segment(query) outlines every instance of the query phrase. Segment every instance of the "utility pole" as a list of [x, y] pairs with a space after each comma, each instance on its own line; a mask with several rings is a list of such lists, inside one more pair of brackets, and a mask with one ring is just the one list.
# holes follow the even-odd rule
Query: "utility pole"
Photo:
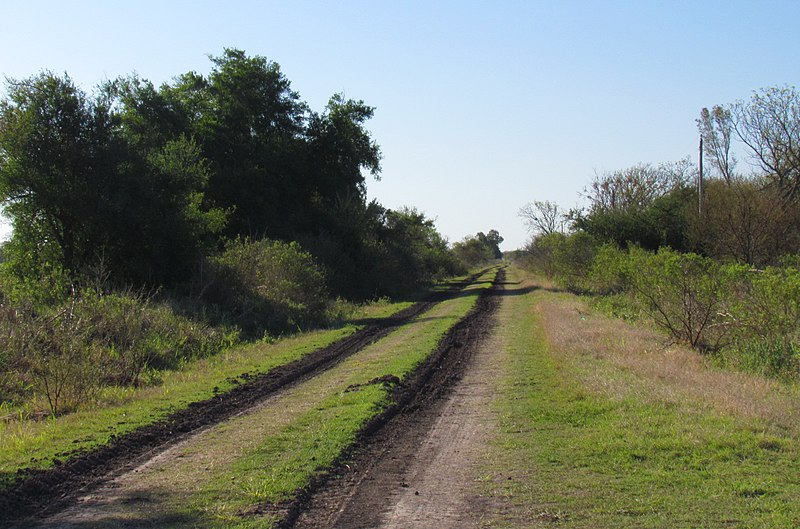
[[704, 193], [703, 170], [704, 153], [703, 152], [703, 139], [701, 134], [699, 144], [699, 174], [697, 186], [698, 196], [698, 213], [702, 218], [703, 210], [703, 198]]

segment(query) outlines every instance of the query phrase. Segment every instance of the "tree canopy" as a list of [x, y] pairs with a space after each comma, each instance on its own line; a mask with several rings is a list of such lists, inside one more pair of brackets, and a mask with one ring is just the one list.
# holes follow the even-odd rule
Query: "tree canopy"
[[[300, 97], [275, 61], [226, 48], [220, 56], [212, 56], [210, 73], [187, 72], [160, 86], [134, 75], [102, 83], [90, 94], [83, 91], [67, 76], [45, 71], [24, 80], [8, 80], [8, 96], [0, 102], [0, 200], [15, 229], [11, 240], [3, 249], [4, 258], [19, 277], [37, 277], [56, 269], [76, 280], [97, 269], [118, 284], [177, 287], [187, 284], [206, 258], [227, 248], [227, 241], [271, 239], [301, 242], [325, 268], [334, 294], [359, 298], [396, 293], [455, 272], [460, 266], [430, 219], [413, 209], [387, 210], [376, 202], [367, 202], [366, 177], [380, 178], [382, 154], [366, 126], [375, 109], [363, 102], [334, 93], [323, 110], [314, 112]], [[492, 238], [495, 250], [502, 238]]]

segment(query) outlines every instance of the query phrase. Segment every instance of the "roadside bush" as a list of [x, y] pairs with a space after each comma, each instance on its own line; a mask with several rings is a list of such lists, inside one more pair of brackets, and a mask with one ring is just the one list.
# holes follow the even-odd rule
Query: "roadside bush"
[[620, 294], [629, 288], [631, 271], [629, 270], [630, 264], [629, 252], [621, 249], [614, 244], [605, 243], [599, 247], [591, 264], [588, 274], [588, 283], [591, 291], [596, 294], [605, 295]]
[[636, 248], [630, 250], [630, 287], [635, 302], [658, 326], [664, 329], [676, 340], [701, 349], [714, 349], [719, 347], [729, 335], [733, 323], [731, 315], [725, 311], [730, 289], [735, 283], [735, 279], [741, 271], [741, 267], [723, 267], [713, 260], [694, 254], [682, 254], [663, 247], [655, 254]]
[[739, 286], [738, 303], [732, 306], [733, 315], [744, 335], [759, 336], [772, 341], [781, 338], [788, 340], [796, 340], [800, 334], [800, 270], [792, 267], [781, 268], [769, 267], [762, 271], [750, 271], [742, 276]]
[[233, 321], [249, 334], [261, 332], [265, 329], [271, 332], [282, 332], [325, 323], [330, 302], [325, 282], [325, 274], [309, 253], [303, 251], [297, 243], [287, 243], [265, 239], [255, 241], [243, 238], [229, 242], [224, 252], [211, 260], [211, 269], [203, 297], [208, 302], [219, 305], [233, 316]]
[[785, 378], [797, 378], [800, 374], [800, 269], [793, 267], [770, 267], [762, 271], [750, 269], [741, 275], [731, 294], [730, 311], [735, 324], [734, 341], [724, 354], [727, 361], [749, 370]]
[[577, 232], [570, 235], [554, 232], [537, 237], [530, 244], [528, 250], [529, 255], [528, 260], [529, 265], [538, 270], [564, 288], [578, 292], [586, 292], [590, 290], [589, 274], [598, 249], [598, 243], [592, 236], [584, 232]]
[[31, 398], [56, 415], [71, 411], [94, 400], [102, 387], [110, 385], [140, 385], [146, 373], [153, 370], [178, 368], [183, 361], [216, 353], [238, 341], [237, 333], [228, 329], [201, 324], [176, 314], [169, 305], [142, 293], [126, 292], [103, 294], [91, 289], [70, 288], [68, 294], [58, 293], [61, 301], [35, 302], [47, 296], [36, 291], [53, 283], [44, 279], [38, 287], [30, 282], [15, 284], [6, 275], [0, 289], [0, 402], [18, 403]]
[[105, 353], [106, 371], [103, 376], [105, 384], [122, 385], [141, 385], [143, 374], [150, 370], [176, 369], [184, 362], [214, 354], [238, 342], [238, 331], [206, 325], [178, 315], [166, 303], [157, 303], [145, 294], [128, 291], [111, 295], [100, 296], [89, 292], [81, 300], [80, 308], [90, 330], [89, 341], [99, 346]]
[[786, 380], [797, 380], [800, 375], [800, 346], [797, 341], [788, 341], [784, 339], [772, 339], [757, 336], [735, 340], [717, 355], [722, 364], [734, 368]]
[[37, 316], [18, 322], [18, 330], [10, 344], [12, 350], [16, 350], [20, 379], [26, 382], [35, 394], [45, 397], [51, 413], [57, 415], [73, 410], [94, 398], [101, 387], [102, 375], [106, 368], [100, 348], [89, 339], [90, 328], [80, 313], [77, 300], [72, 300], [51, 314]]

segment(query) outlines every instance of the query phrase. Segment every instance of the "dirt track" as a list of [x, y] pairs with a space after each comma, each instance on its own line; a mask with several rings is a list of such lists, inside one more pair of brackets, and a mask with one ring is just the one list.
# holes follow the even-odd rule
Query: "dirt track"
[[181, 442], [191, 435], [211, 425], [220, 423], [241, 412], [256, 405], [283, 389], [308, 379], [338, 363], [423, 313], [459, 289], [475, 280], [477, 275], [455, 286], [450, 292], [441, 292], [398, 313], [392, 317], [372, 322], [356, 333], [291, 363], [254, 378], [227, 392], [179, 411], [164, 420], [115, 439], [111, 444], [94, 451], [77, 456], [51, 470], [21, 474], [16, 485], [0, 494], [0, 526], [7, 526], [37, 512], [36, 518], [69, 504], [78, 492], [85, 493], [98, 487], [124, 472], [129, 471], [163, 451]]
[[476, 508], [478, 498], [473, 486], [475, 463], [480, 457], [487, 430], [488, 414], [494, 353], [488, 338], [494, 324], [494, 315], [500, 302], [497, 290], [505, 275], [501, 269], [496, 279], [494, 288], [480, 298], [474, 310], [448, 333], [427, 370], [421, 370], [421, 376], [428, 379], [416, 381], [415, 388], [384, 426], [365, 438], [353, 457], [341, 464], [333, 479], [322, 485], [316, 493], [296, 507], [297, 520], [290, 516], [286, 521], [286, 527], [303, 528], [393, 528], [424, 527], [446, 529], [474, 525], [480, 515], [480, 509]]

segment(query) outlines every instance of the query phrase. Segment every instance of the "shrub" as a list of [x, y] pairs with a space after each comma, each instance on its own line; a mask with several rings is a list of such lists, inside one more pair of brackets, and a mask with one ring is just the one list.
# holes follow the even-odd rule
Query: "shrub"
[[[63, 301], [44, 303], [34, 302], [44, 296], [32, 282], [14, 285], [6, 281], [0, 291], [0, 402], [18, 402], [32, 397], [43, 399], [51, 414], [59, 414], [73, 410], [93, 400], [103, 385], [140, 385], [147, 370], [175, 368], [187, 360], [216, 353], [236, 342], [238, 338], [236, 333], [224, 328], [214, 328], [177, 315], [167, 303], [154, 301], [151, 296], [130, 291], [104, 295], [94, 290], [73, 288]], [[22, 292], [30, 297], [18, 296]]]
[[800, 270], [792, 267], [782, 268], [770, 267], [762, 271], [752, 271], [742, 276], [738, 295], [739, 303], [733, 305], [734, 315], [745, 333], [773, 340], [780, 338], [797, 339], [800, 332]]
[[630, 272], [629, 268], [630, 262], [629, 253], [612, 244], [606, 243], [599, 247], [591, 264], [588, 274], [588, 279], [591, 291], [597, 294], [606, 295], [622, 293], [628, 289], [630, 280]]
[[577, 232], [570, 235], [556, 232], [540, 236], [533, 240], [528, 249], [530, 265], [544, 273], [548, 277], [567, 289], [580, 292], [589, 290], [589, 272], [598, 248], [597, 241], [590, 235], [584, 232]]
[[303, 326], [321, 324], [325, 322], [329, 299], [325, 283], [325, 274], [309, 253], [303, 251], [297, 243], [287, 243], [265, 239], [261, 240], [238, 239], [230, 242], [222, 254], [212, 259], [211, 278], [204, 294], [206, 300], [220, 305], [234, 315], [234, 321], [250, 334], [267, 329], [274, 332], [281, 332]]
[[678, 341], [704, 349], [720, 347], [731, 329], [731, 316], [724, 310], [728, 291], [735, 282], [735, 278], [741, 267], [724, 268], [713, 260], [694, 254], [683, 254], [663, 248], [654, 254], [640, 249], [630, 249], [630, 287], [635, 300], [644, 312], [651, 317], [656, 324], [666, 330]]

